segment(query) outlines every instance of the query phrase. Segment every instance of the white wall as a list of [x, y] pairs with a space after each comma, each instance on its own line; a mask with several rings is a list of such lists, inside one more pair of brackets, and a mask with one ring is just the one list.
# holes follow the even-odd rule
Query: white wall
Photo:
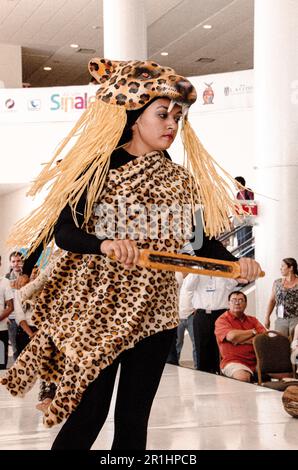
[[[190, 113], [189, 120], [197, 135], [206, 149], [218, 163], [234, 177], [241, 175], [245, 177], [246, 183], [249, 187], [253, 187], [255, 175], [254, 165], [253, 140], [253, 108], [244, 108], [246, 109], [213, 112], [202, 114], [195, 112]], [[177, 137], [177, 141], [172, 145], [170, 152], [175, 161], [182, 163], [183, 159], [183, 150], [181, 141]]]
[[[189, 120], [197, 135], [206, 149], [219, 164], [233, 176], [243, 175], [248, 186], [253, 186], [255, 176], [254, 161], [253, 116], [253, 70], [194, 77], [189, 77], [197, 92], [197, 101], [190, 107]], [[181, 164], [183, 159], [183, 152], [181, 143], [175, 142], [171, 153]], [[208, 85], [211, 85], [214, 96], [211, 104], [204, 104], [204, 95]]]
[[59, 144], [73, 126], [74, 122], [26, 122], [24, 123], [17, 123], [1, 124], [1, 138], [0, 145], [1, 161], [0, 184], [30, 183], [33, 179], [42, 169], [42, 164], [50, 160]]

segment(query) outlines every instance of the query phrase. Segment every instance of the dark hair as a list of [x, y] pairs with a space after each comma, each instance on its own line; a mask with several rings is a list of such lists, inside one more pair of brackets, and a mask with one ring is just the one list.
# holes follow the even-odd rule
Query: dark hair
[[11, 258], [14, 257], [19, 257], [23, 258], [23, 254], [22, 253], [17, 251], [13, 251], [9, 256], [9, 260], [11, 261]]
[[126, 111], [127, 117], [127, 121], [121, 136], [117, 145], [117, 147], [123, 145], [131, 140], [133, 136], [133, 133], [132, 128], [135, 123], [140, 115], [144, 112], [146, 108], [150, 106], [155, 100], [162, 98], [163, 97], [155, 97], [140, 108], [135, 110], [128, 110]]
[[234, 178], [235, 180], [239, 182], [243, 187], [244, 185], [245, 187], [246, 183], [245, 179], [241, 176], [238, 176]]
[[247, 296], [241, 291], [234, 291], [230, 293], [228, 297], [229, 302], [231, 297], [231, 296], [235, 294], [238, 295], [242, 295], [244, 297], [246, 304], [247, 302]]
[[151, 103], [153, 101], [149, 101], [147, 104], [140, 108], [136, 110], [132, 110], [126, 111], [127, 119], [127, 121], [122, 133], [122, 134], [117, 145], [118, 146], [124, 145], [124, 144], [129, 142], [132, 138], [133, 134], [132, 128], [138, 118], [143, 112]]
[[282, 260], [288, 267], [288, 268], [292, 267], [293, 269], [293, 273], [296, 275], [298, 275], [298, 271], [297, 262], [294, 258], [286, 258]]

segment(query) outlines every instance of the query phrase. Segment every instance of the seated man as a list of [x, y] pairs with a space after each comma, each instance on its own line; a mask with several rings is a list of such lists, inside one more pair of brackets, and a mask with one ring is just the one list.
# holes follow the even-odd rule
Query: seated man
[[222, 361], [220, 365], [223, 375], [238, 380], [246, 382], [250, 382], [256, 367], [256, 359], [252, 342], [253, 338], [256, 334], [266, 332], [265, 328], [255, 317], [249, 316], [244, 313], [247, 303], [246, 295], [238, 290], [230, 293], [228, 298], [229, 302], [229, 310], [222, 314], [215, 323], [215, 333]]

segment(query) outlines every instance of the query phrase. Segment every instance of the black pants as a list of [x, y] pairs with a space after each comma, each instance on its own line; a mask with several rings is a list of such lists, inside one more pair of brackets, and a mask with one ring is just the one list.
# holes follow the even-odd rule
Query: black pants
[[203, 371], [213, 373], [220, 373], [220, 360], [218, 348], [214, 332], [215, 326], [215, 322], [220, 315], [224, 313], [226, 309], [211, 311], [213, 312], [208, 314], [205, 310], [197, 309], [194, 315], [193, 324], [195, 346], [197, 354], [197, 362], [198, 364], [197, 369]]
[[0, 331], [0, 370], [6, 369], [8, 360], [8, 347], [9, 339], [8, 330], [4, 330], [6, 331]]
[[[16, 344], [18, 357], [20, 355], [23, 350], [27, 345], [30, 341], [30, 338], [27, 333], [23, 330], [21, 326], [18, 326], [16, 337]], [[30, 327], [33, 332], [37, 331], [37, 328], [33, 326], [30, 326]]]
[[52, 450], [87, 450], [91, 448], [107, 418], [113, 391], [116, 375], [119, 363], [121, 367], [115, 407], [114, 422], [114, 438], [112, 446], [112, 450], [142, 450], [146, 449], [147, 425], [153, 400], [155, 396], [173, 338], [174, 330], [167, 330], [141, 340], [134, 348], [125, 351], [108, 367], [102, 371], [97, 379], [91, 383], [83, 395], [82, 399], [76, 410], [71, 414], [58, 434], [52, 446]]
[[169, 353], [166, 362], [173, 365], [179, 365], [179, 361], [178, 356], [176, 344], [177, 342], [177, 328], [175, 328], [174, 331], [173, 338]]

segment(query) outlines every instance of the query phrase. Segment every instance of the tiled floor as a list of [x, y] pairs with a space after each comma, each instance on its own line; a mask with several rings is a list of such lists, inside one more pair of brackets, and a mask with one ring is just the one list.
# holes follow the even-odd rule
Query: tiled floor
[[[298, 421], [286, 414], [282, 405], [280, 392], [271, 390], [186, 368], [167, 365], [155, 400], [150, 419], [148, 439], [148, 449], [189, 450], [207, 450], [220, 449], [225, 450], [260, 449], [275, 450], [279, 449], [288, 450], [298, 449]], [[45, 429], [42, 424], [40, 414], [35, 408], [37, 397], [37, 386], [23, 399], [11, 398], [4, 388], [0, 386], [0, 450], [33, 449], [49, 449], [52, 442], [59, 428]], [[93, 447], [93, 449], [110, 449], [113, 431], [113, 404], [105, 426]]]

